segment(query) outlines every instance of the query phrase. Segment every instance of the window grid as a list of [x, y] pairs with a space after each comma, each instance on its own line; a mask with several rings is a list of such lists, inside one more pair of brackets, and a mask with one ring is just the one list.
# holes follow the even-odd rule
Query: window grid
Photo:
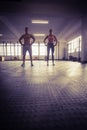
[[[8, 43], [3, 42], [5, 43], [0, 43], [0, 56], [21, 56], [22, 54], [22, 47], [20, 43], [14, 43], [6, 42]], [[46, 52], [47, 50], [45, 45], [43, 44], [45, 43], [41, 43], [37, 44], [39, 43], [34, 43], [32, 46], [32, 55], [35, 56], [46, 56]], [[27, 51], [26, 55], [29, 55]]]
[[72, 53], [81, 51], [81, 42], [82, 44], [81, 40], [81, 36], [80, 36], [78, 37], [77, 37], [74, 39], [68, 42], [68, 53]]

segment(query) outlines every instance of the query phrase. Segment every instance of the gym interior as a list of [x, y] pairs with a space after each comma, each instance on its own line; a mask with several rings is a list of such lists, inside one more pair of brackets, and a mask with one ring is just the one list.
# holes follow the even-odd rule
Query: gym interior
[[[81, 1], [75, 0], [77, 1], [67, 0], [63, 1], [57, 0], [52, 1], [46, 0], [34, 0], [30, 1], [26, 0], [4, 0], [0, 2], [0, 129], [2, 130], [6, 129], [13, 130], [45, 130], [49, 129], [56, 130], [68, 130], [72, 129], [73, 130], [78, 129], [85, 130], [87, 127], [87, 65], [87, 12], [86, 5]], [[19, 38], [24, 32], [25, 26], [29, 27], [29, 32], [35, 36], [35, 42], [32, 46], [33, 67], [30, 66], [30, 59], [28, 51], [26, 54], [26, 58], [25, 67], [21, 67], [22, 61], [22, 47], [19, 42]], [[54, 57], [55, 62], [55, 66], [52, 66], [52, 62], [51, 51], [50, 54], [49, 66], [47, 66], [47, 48], [43, 41], [45, 36], [49, 34], [50, 27], [53, 31], [53, 35], [54, 33], [58, 40], [57, 46], [55, 46]]]

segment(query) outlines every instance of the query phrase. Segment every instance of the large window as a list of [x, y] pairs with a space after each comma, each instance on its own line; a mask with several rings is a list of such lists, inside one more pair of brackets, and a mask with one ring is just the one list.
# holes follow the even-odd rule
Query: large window
[[39, 47], [38, 43], [34, 43], [32, 46], [32, 55], [37, 56], [38, 56], [38, 51]]
[[11, 54], [11, 45], [12, 44], [8, 43], [6, 49], [7, 49], [6, 52], [7, 52], [7, 56], [10, 56]]
[[[5, 43], [0, 43], [0, 56], [21, 56], [22, 54], [22, 45], [21, 47], [20, 43], [9, 43], [11, 42], [7, 43], [3, 42]], [[35, 56], [46, 56], [47, 51], [47, 47], [43, 44], [45, 43], [34, 43], [32, 46], [32, 55]], [[28, 51], [26, 54], [27, 55], [29, 55]]]
[[46, 50], [47, 50], [45, 45], [42, 43], [40, 45], [40, 55], [43, 55], [41, 56], [46, 55]]
[[3, 56], [4, 54], [4, 44], [1, 43], [0, 46], [0, 55]]
[[82, 39], [80, 35], [79, 37], [77, 37], [74, 39], [68, 42], [68, 53], [72, 53], [81, 51], [81, 46], [82, 40], [81, 42]]

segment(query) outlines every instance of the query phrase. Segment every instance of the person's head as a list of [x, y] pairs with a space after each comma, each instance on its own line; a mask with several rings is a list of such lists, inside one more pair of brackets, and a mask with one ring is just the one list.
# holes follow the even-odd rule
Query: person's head
[[52, 34], [52, 29], [49, 29], [49, 33]]
[[28, 27], [25, 27], [25, 33], [28, 33]]

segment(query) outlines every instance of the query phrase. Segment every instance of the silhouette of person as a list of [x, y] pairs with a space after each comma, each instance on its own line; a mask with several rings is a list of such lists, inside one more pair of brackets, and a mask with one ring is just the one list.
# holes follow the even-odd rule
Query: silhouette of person
[[23, 64], [20, 66], [24, 67], [25, 65], [25, 60], [26, 52], [28, 51], [30, 56], [31, 66], [33, 66], [32, 57], [32, 45], [35, 41], [35, 37], [31, 34], [28, 33], [28, 27], [25, 27], [25, 34], [22, 35], [19, 39], [20, 44], [23, 46]]
[[55, 35], [53, 33], [52, 29], [49, 30], [49, 35], [47, 35], [44, 39], [44, 43], [47, 47], [47, 67], [49, 64], [49, 56], [50, 50], [51, 48], [52, 58], [52, 64], [55, 65], [54, 62], [54, 48], [57, 44], [57, 39]]

